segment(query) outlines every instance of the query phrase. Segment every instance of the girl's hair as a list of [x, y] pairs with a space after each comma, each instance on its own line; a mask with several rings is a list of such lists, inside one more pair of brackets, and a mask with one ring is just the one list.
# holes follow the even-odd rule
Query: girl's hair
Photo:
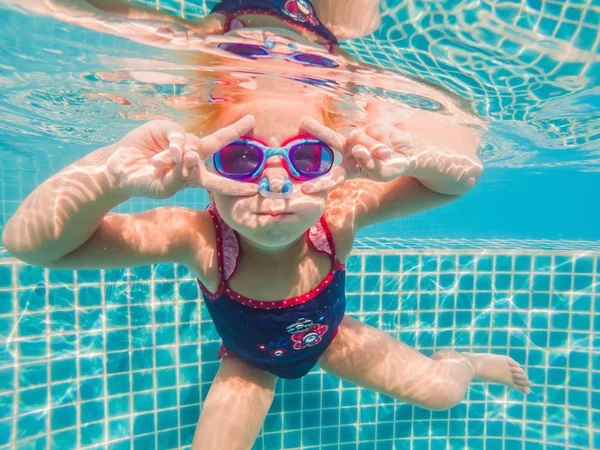
[[[231, 108], [254, 100], [250, 99], [251, 94], [255, 99], [257, 91], [251, 91], [241, 85], [252, 76], [271, 76], [269, 75], [255, 75], [258, 67], [254, 65], [245, 66], [243, 62], [204, 53], [199, 53], [189, 57], [188, 61], [200, 70], [185, 74], [188, 78], [199, 81], [195, 84], [189, 85], [186, 89], [185, 95], [197, 98], [196, 104], [185, 110], [184, 125], [190, 132], [203, 136], [214, 132], [229, 122]], [[345, 103], [340, 97], [339, 92], [331, 91], [318, 87], [318, 99], [321, 103], [322, 123], [326, 126], [335, 130], [345, 127], [366, 125], [366, 115], [358, 113], [349, 101], [348, 108], [343, 108]], [[290, 80], [290, 84], [303, 82]], [[325, 73], [322, 77], [327, 78], [329, 74]], [[266, 91], [265, 95], [273, 94]], [[248, 73], [247, 77], [242, 75]]]

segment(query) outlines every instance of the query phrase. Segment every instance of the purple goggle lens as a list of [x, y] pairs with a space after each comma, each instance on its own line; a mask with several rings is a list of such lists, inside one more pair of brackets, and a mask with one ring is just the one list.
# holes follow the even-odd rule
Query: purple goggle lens
[[[214, 155], [214, 161], [217, 171], [228, 178], [243, 180], [254, 178], [262, 168], [265, 158], [264, 152], [260, 147], [244, 143], [232, 143], [222, 149]], [[327, 173], [333, 165], [334, 157], [333, 151], [326, 144], [314, 143], [305, 143], [292, 146], [287, 159], [288, 168], [293, 176], [307, 179], [319, 177]]]

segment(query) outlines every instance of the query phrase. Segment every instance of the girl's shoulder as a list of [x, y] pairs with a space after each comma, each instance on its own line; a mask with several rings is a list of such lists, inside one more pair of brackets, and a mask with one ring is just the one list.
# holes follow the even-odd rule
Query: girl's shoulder
[[342, 214], [341, 210], [338, 208], [327, 207], [324, 214], [324, 218], [331, 233], [334, 242], [336, 253], [336, 258], [340, 263], [345, 264], [351, 252], [355, 238], [354, 225], [347, 214]]

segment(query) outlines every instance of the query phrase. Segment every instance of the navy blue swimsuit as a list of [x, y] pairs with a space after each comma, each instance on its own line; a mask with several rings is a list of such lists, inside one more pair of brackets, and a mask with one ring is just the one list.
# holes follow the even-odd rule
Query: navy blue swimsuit
[[315, 365], [334, 338], [345, 311], [345, 266], [337, 261], [332, 236], [323, 217], [307, 233], [308, 240], [318, 251], [328, 254], [332, 261], [332, 268], [326, 277], [311, 291], [300, 296], [277, 301], [258, 301], [244, 297], [229, 289], [227, 281], [233, 273], [239, 256], [239, 241], [235, 232], [221, 219], [213, 205], [209, 205], [208, 210], [213, 218], [216, 229], [220, 283], [217, 293], [211, 294], [198, 279], [208, 311], [223, 342], [218, 357], [223, 355], [237, 357], [254, 366], [283, 378], [298, 378], [307, 374]]
[[302, 28], [317, 34], [327, 40], [330, 45], [339, 45], [336, 37], [330, 30], [326, 28], [318, 18], [309, 0], [223, 0], [212, 9], [210, 13], [219, 13], [224, 15], [228, 18], [225, 27], [225, 32], [229, 32], [232, 27], [232, 21], [237, 15], [246, 14], [265, 14], [277, 17], [292, 25]]

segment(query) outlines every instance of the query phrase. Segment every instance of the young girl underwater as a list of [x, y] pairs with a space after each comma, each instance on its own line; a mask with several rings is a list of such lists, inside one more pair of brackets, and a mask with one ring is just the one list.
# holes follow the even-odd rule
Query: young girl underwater
[[[394, 121], [386, 103], [367, 103], [368, 124], [343, 134], [334, 129], [323, 99], [281, 79], [278, 89], [260, 83], [235, 101], [219, 103], [217, 115], [200, 117], [190, 133], [173, 121], [151, 121], [132, 131], [118, 142], [95, 151], [55, 174], [29, 195], [4, 228], [3, 246], [17, 258], [34, 265], [61, 269], [118, 268], [163, 262], [183, 263], [197, 278], [208, 310], [222, 341], [220, 367], [202, 407], [192, 449], [244, 449], [252, 446], [273, 400], [277, 379], [302, 377], [316, 366], [340, 378], [417, 406], [434, 410], [448, 409], [460, 402], [473, 379], [504, 384], [527, 394], [532, 386], [520, 364], [505, 355], [462, 353], [442, 349], [429, 357], [381, 331], [345, 315], [345, 265], [357, 233], [369, 225], [414, 214], [448, 203], [469, 192], [483, 171], [475, 152], [480, 138], [473, 130], [454, 127], [432, 112], [414, 109]], [[315, 19], [312, 33], [331, 40], [330, 33], [312, 10], [334, 2], [225, 2], [220, 4], [228, 23], [234, 22], [236, 9], [252, 3], [255, 10], [263, 8], [265, 20], [279, 20], [276, 26], [299, 27], [295, 21]], [[182, 189], [199, 187], [209, 191], [211, 204], [203, 212], [179, 207], [158, 208], [135, 215], [108, 212], [131, 197], [166, 199]], [[285, 21], [275, 18], [267, 4], [286, 8], [294, 3], [296, 17]]]

